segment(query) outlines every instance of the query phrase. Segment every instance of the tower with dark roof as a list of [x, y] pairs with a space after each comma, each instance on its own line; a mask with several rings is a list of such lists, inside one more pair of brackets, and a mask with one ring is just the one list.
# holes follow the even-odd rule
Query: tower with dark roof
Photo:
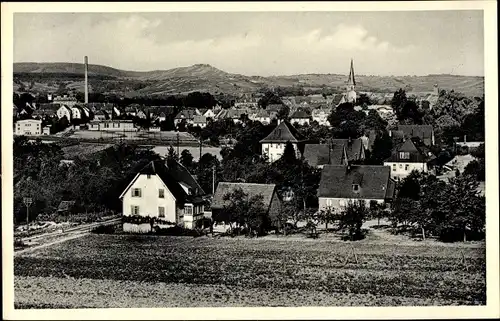
[[355, 88], [356, 84], [354, 70], [353, 63], [353, 59], [351, 59], [350, 69], [349, 76], [347, 82], [347, 89], [346, 87], [347, 92], [346, 94], [347, 98], [347, 102], [355, 103], [356, 101], [356, 93]]

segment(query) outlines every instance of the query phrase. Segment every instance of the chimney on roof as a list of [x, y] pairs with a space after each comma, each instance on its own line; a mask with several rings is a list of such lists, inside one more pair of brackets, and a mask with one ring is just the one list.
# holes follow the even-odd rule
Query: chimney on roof
[[85, 81], [85, 104], [88, 104], [88, 58], [86, 55], [84, 58], [84, 63]]

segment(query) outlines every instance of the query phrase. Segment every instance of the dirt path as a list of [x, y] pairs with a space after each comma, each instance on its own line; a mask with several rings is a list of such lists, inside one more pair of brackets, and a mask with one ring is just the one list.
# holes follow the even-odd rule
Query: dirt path
[[17, 251], [14, 252], [14, 256], [27, 253], [44, 248], [61, 243], [74, 239], [82, 237], [90, 233], [87, 231], [80, 231], [82, 232], [77, 232], [59, 237], [56, 237], [56, 240], [49, 241], [45, 243], [29, 247], [25, 249]]

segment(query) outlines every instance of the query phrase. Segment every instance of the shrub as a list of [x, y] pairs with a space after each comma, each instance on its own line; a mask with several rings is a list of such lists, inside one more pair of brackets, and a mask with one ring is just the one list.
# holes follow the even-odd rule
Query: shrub
[[116, 230], [115, 226], [113, 225], [101, 225], [92, 229], [91, 232], [97, 234], [114, 234]]

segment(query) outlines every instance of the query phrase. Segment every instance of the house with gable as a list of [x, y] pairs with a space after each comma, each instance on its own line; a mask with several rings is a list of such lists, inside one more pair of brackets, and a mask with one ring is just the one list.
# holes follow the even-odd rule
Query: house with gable
[[414, 170], [426, 173], [432, 171], [433, 162], [436, 158], [428, 148], [424, 145], [419, 143], [417, 138], [413, 138], [411, 139], [407, 139], [394, 149], [390, 157], [384, 161], [384, 166], [390, 167], [391, 178], [398, 180], [405, 178]]
[[263, 109], [260, 109], [255, 112], [251, 114], [250, 113], [249, 119], [253, 121], [258, 121], [265, 125], [270, 124], [271, 120], [271, 118], [270, 114], [267, 110]]
[[119, 197], [122, 201], [122, 210], [123, 216], [135, 216], [149, 218], [154, 218], [191, 229], [196, 227], [199, 221], [203, 219], [204, 215], [204, 198], [205, 192], [195, 179], [186, 168], [176, 161], [171, 161], [157, 160], [149, 163], [138, 172]]
[[[435, 144], [435, 139], [433, 127], [432, 125], [398, 125], [395, 131], [397, 131], [396, 135], [403, 136], [404, 139], [410, 139], [416, 137], [420, 138], [426, 146], [430, 147]], [[392, 136], [393, 132], [391, 130], [390, 135]]]
[[331, 111], [331, 109], [324, 106], [320, 106], [320, 107], [313, 109], [311, 116], [312, 116], [312, 120], [318, 122], [319, 125], [327, 126], [331, 126], [328, 120], [328, 116], [330, 115]]
[[283, 154], [287, 142], [291, 143], [295, 151], [297, 159], [301, 157], [301, 152], [306, 141], [305, 137], [300, 134], [288, 121], [279, 121], [278, 119], [278, 124], [275, 128], [270, 134], [260, 141], [262, 148], [262, 155], [267, 156], [270, 162], [273, 162], [279, 159]]
[[302, 126], [305, 125], [309, 125], [311, 117], [304, 109], [300, 108], [298, 108], [295, 112], [294, 111], [290, 117], [290, 123], [293, 124], [297, 123], [298, 124]]
[[390, 168], [385, 166], [375, 165], [325, 165], [322, 170], [318, 193], [319, 210], [324, 210], [331, 209], [334, 211], [340, 211], [347, 206], [351, 202], [364, 202], [368, 208], [373, 201], [381, 205], [383, 204], [388, 205], [393, 201], [395, 193], [395, 183], [390, 174]]
[[67, 121], [71, 121], [73, 113], [72, 109], [69, 107], [65, 105], [61, 105], [57, 111], [56, 113], [59, 119], [65, 117], [69, 120]]
[[229, 201], [224, 201], [224, 196], [229, 193], [233, 192], [238, 189], [240, 189], [250, 198], [259, 195], [263, 196], [263, 205], [270, 220], [271, 226], [278, 227], [280, 226], [279, 218], [279, 214], [281, 207], [281, 201], [278, 195], [276, 185], [274, 184], [241, 183], [219, 182], [218, 184], [211, 204], [212, 216], [215, 217], [229, 204]]
[[358, 138], [359, 139], [332, 139], [326, 144], [305, 144], [303, 156], [306, 161], [312, 166], [320, 168], [326, 165], [345, 165], [348, 163], [357, 163], [362, 162], [365, 158], [365, 148], [362, 139]]
[[207, 126], [207, 118], [205, 116], [199, 115], [195, 115], [193, 118], [193, 126], [197, 126], [201, 128], [203, 128]]
[[197, 109], [182, 109], [174, 118], [174, 125], [177, 127], [180, 122], [185, 121], [187, 126], [187, 124], [191, 124], [192, 125], [194, 120], [194, 116], [198, 114], [196, 110]]

